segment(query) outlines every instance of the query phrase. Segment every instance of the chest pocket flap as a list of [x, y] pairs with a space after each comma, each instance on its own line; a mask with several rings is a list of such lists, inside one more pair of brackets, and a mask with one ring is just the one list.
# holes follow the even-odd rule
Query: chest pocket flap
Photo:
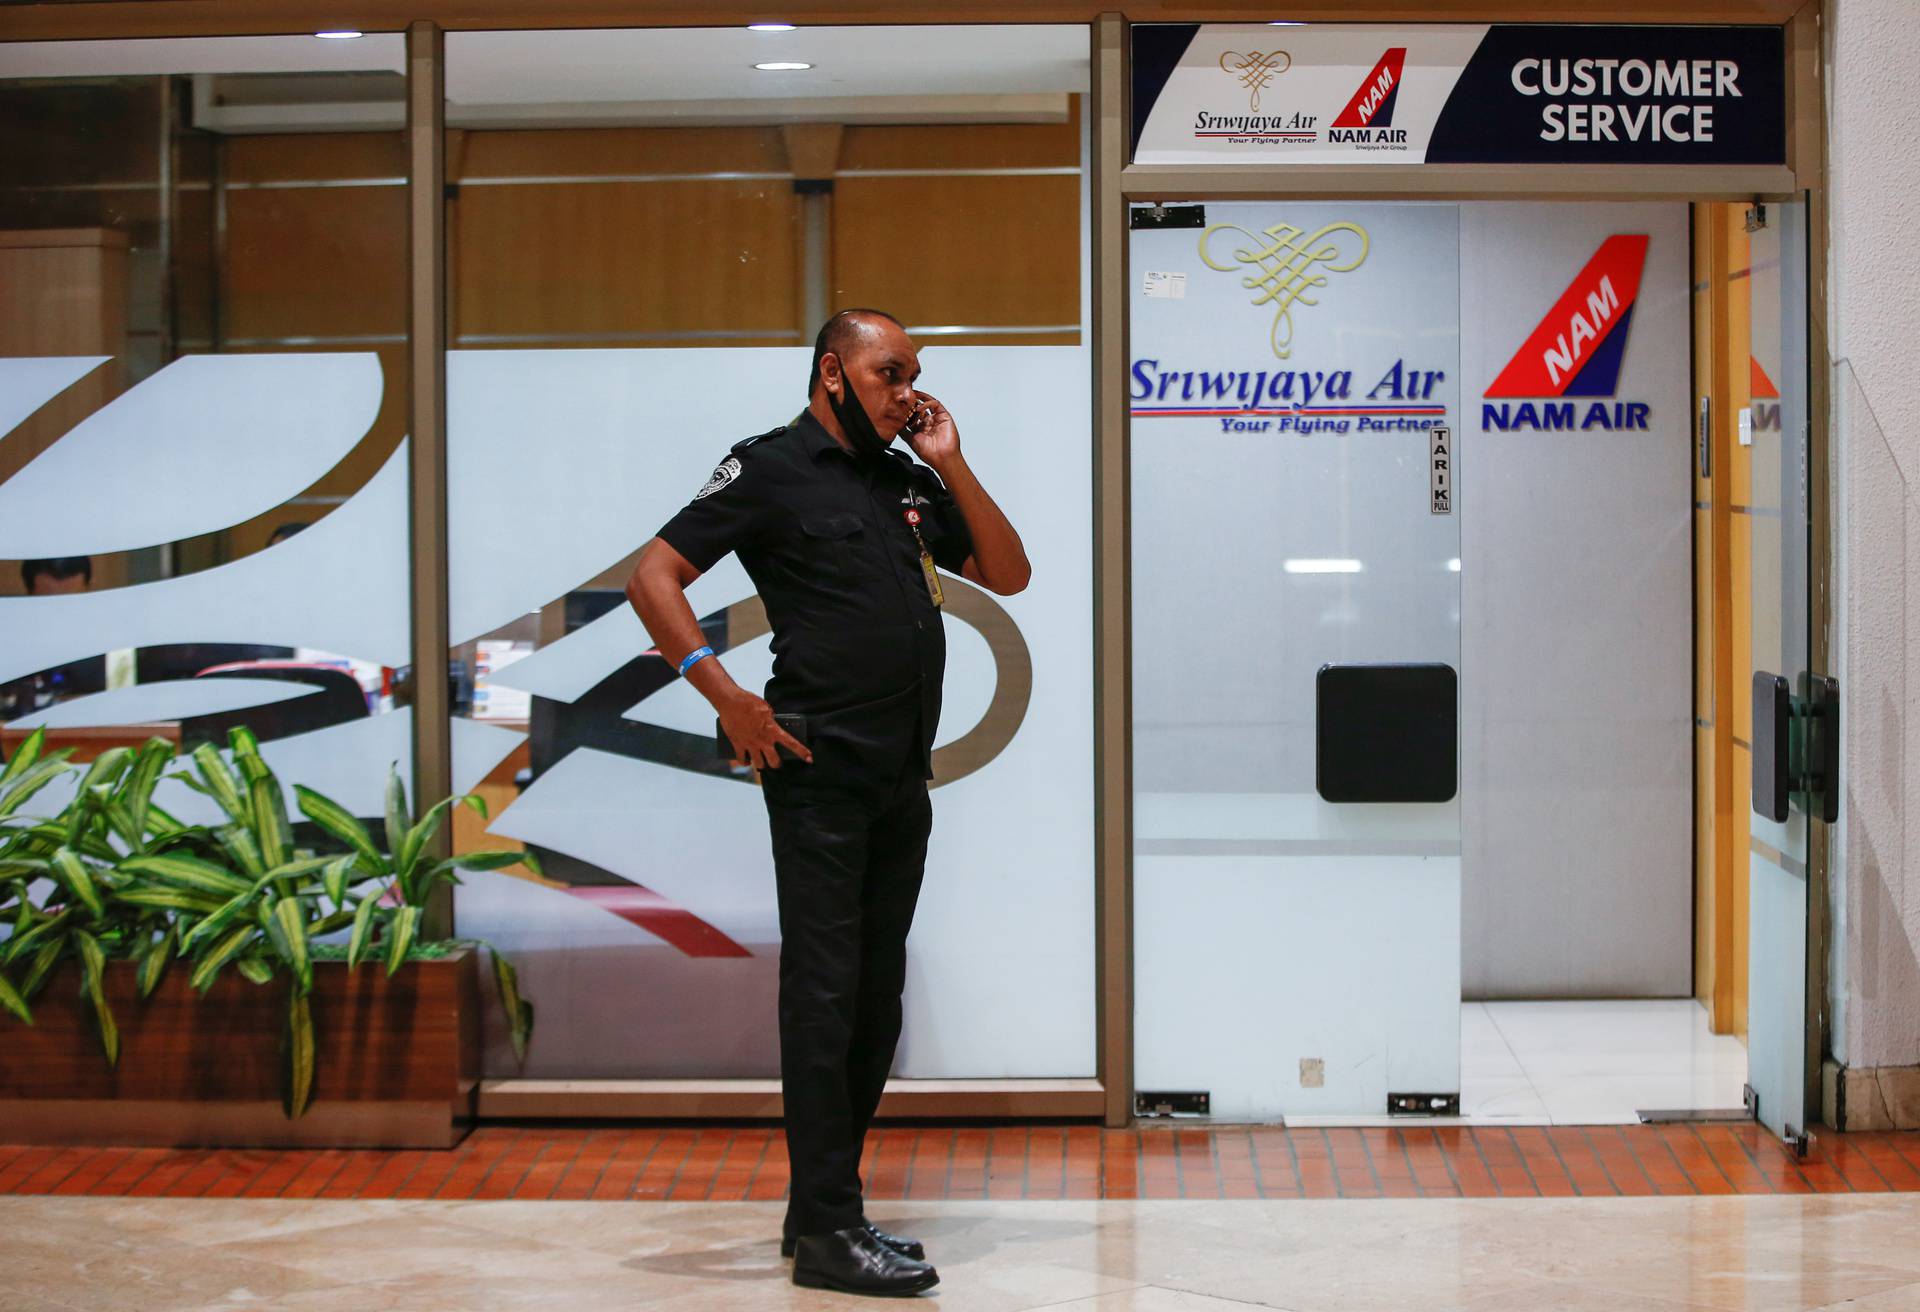
[[801, 520], [801, 528], [804, 534], [811, 538], [827, 540], [842, 540], [861, 532], [863, 521], [859, 515], [849, 512], [839, 512]]

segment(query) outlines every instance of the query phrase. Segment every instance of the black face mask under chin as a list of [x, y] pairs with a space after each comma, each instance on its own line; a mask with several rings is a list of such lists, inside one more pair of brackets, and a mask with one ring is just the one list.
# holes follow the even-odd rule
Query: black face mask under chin
[[830, 408], [857, 455], [868, 459], [878, 458], [890, 446], [890, 439], [882, 437], [877, 431], [849, 381], [843, 373], [840, 394], [828, 391]]

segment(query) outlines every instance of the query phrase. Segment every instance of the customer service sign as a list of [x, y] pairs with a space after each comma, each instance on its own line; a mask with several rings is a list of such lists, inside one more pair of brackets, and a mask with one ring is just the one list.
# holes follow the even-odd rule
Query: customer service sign
[[1132, 31], [1134, 161], [1141, 164], [1230, 163], [1385, 164], [1451, 163], [1606, 164], [1778, 164], [1785, 161], [1784, 40], [1778, 27], [1726, 26], [1410, 25], [1255, 24], [1139, 24]]

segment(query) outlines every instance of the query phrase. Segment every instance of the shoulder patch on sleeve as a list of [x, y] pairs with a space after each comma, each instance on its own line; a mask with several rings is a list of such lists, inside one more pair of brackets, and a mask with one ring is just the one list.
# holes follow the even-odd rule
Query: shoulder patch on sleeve
[[719, 491], [739, 478], [743, 471], [743, 465], [740, 459], [730, 455], [718, 465], [706, 483], [694, 496], [694, 500], [700, 500]]

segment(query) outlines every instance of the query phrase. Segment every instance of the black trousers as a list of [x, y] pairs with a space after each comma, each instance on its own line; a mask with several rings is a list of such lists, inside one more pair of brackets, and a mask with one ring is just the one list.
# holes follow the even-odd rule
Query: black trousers
[[817, 743], [815, 767], [789, 765], [763, 776], [772, 840], [782, 941], [779, 989], [781, 1065], [791, 1183], [786, 1235], [821, 1234], [858, 1225], [864, 1219], [859, 1168], [865, 1137], [884, 1089], [901, 1030], [907, 939], [921, 885], [932, 810], [918, 760], [904, 754], [890, 784], [877, 782], [871, 771], [839, 770]]

